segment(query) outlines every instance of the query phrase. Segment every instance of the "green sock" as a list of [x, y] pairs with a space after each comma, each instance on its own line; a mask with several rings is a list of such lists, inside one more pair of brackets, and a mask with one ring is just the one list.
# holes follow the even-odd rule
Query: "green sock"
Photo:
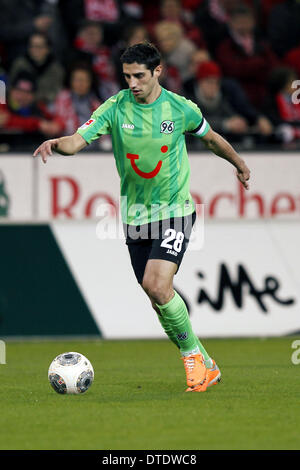
[[169, 326], [169, 329], [175, 337], [179, 345], [181, 353], [186, 354], [199, 349], [198, 343], [199, 341], [193, 332], [187, 309], [185, 303], [176, 291], [174, 291], [174, 295], [170, 301], [164, 305], [155, 304], [161, 313], [164, 324]]
[[199, 339], [198, 337], [197, 340], [198, 346], [202, 355], [203, 355], [206, 368], [210, 368], [214, 365], [213, 364], [212, 360], [202, 344]]
[[[161, 306], [157, 304], [156, 305], [161, 313], [161, 315], [158, 315], [159, 320], [164, 330], [168, 336], [171, 341], [180, 349], [182, 353], [190, 352], [198, 347], [202, 355], [203, 355], [206, 367], [208, 368], [212, 367], [212, 360], [197, 336], [193, 333], [186, 306], [183, 300], [175, 290], [174, 292], [174, 297], [166, 304]], [[188, 323], [188, 330], [193, 337], [196, 344], [193, 341], [192, 344], [196, 346], [187, 351], [186, 349], [182, 349], [181, 341], [177, 338], [178, 333], [178, 326], [175, 325], [175, 330], [174, 327], [174, 323], [178, 323], [175, 319], [179, 319], [179, 330], [180, 328], [180, 323], [183, 324]], [[179, 315], [177, 311], [174, 319], [173, 317], [170, 323], [170, 314], [172, 318], [172, 313], [177, 307], [179, 311]], [[184, 348], [188, 345], [185, 343]], [[175, 302], [171, 301], [175, 300]]]
[[176, 337], [176, 336], [171, 327], [168, 323], [162, 316], [162, 315], [157, 313], [157, 316], [159, 320], [162, 327], [169, 338], [176, 346], [176, 347], [180, 349], [180, 346]]

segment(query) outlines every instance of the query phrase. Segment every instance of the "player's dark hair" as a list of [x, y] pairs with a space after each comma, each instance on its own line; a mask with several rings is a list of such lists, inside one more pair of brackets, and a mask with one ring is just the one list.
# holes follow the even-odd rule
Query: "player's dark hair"
[[146, 68], [150, 70], [152, 75], [155, 68], [160, 64], [161, 60], [161, 56], [157, 48], [152, 44], [148, 42], [142, 42], [144, 43], [139, 43], [132, 46], [128, 47], [122, 55], [120, 59], [122, 64], [126, 63], [129, 64], [136, 63], [141, 64], [145, 64]]

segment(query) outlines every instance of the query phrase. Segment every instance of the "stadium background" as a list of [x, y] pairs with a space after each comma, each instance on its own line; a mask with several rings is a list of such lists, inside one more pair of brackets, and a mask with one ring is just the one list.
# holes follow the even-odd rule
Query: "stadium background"
[[[124, 240], [102, 240], [97, 230], [101, 218], [97, 212], [98, 204], [111, 204], [106, 220], [113, 230], [118, 212], [119, 186], [109, 137], [105, 136], [75, 158], [53, 157], [46, 166], [31, 157], [34, 148], [46, 138], [73, 133], [87, 119], [98, 104], [124, 86], [118, 58], [126, 46], [145, 39], [153, 41], [161, 50], [165, 69], [162, 80], [164, 86], [197, 102], [214, 129], [225, 135], [245, 159], [252, 171], [251, 188], [248, 193], [236, 182], [232, 168], [226, 162], [207, 154], [199, 140], [187, 137], [192, 171], [191, 190], [196, 203], [205, 207], [198, 220], [205, 223], [202, 249], [189, 249], [175, 283], [187, 302], [196, 331], [201, 337], [238, 336], [268, 336], [297, 333], [299, 329], [299, 265], [296, 261], [299, 232], [299, 140], [300, 106], [292, 100], [299, 69], [300, 35], [297, 20], [300, 15], [299, 2], [271, 0], [239, 2], [232, 0], [189, 0], [183, 1], [169, 0], [149, 2], [140, 1], [54, 0], [19, 2], [0, 1], [3, 23], [0, 34], [1, 78], [6, 87], [0, 110], [0, 206], [2, 262], [0, 289], [0, 337], [90, 335], [108, 338], [158, 338], [163, 336], [158, 323], [134, 278]], [[286, 28], [279, 28], [283, 16]]]
[[[299, 344], [299, 247], [300, 173], [299, 144], [300, 114], [298, 100], [300, 65], [300, 2], [275, 0], [151, 0], [0, 0], [1, 21], [0, 38], [0, 363], [1, 384], [0, 449], [12, 449], [299, 449], [299, 388], [298, 384]], [[161, 84], [197, 102], [213, 128], [229, 139], [251, 169], [250, 191], [245, 191], [237, 181], [232, 167], [225, 161], [206, 152], [199, 140], [186, 136], [191, 166], [191, 191], [198, 206], [199, 227], [174, 284], [187, 303], [193, 327], [222, 370], [222, 383], [203, 394], [185, 394], [184, 370], [172, 343], [166, 339], [145, 295], [135, 281], [124, 240], [116, 238], [118, 217], [119, 183], [109, 138], [102, 138], [75, 157], [52, 156], [46, 165], [32, 157], [33, 150], [47, 137], [72, 134], [106, 98], [124, 86], [118, 58], [126, 46], [147, 38], [154, 42], [162, 52], [165, 72]], [[74, 350], [89, 357], [95, 369], [95, 383], [86, 394], [74, 396], [56, 395], [47, 381], [48, 365], [57, 354]], [[103, 240], [103, 231], [111, 237]]]

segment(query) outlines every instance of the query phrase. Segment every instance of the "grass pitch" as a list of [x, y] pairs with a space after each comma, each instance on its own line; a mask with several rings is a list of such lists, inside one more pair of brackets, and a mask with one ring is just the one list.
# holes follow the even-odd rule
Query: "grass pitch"
[[[7, 365], [0, 365], [1, 386], [0, 391], [1, 414], [0, 419], [0, 449], [24, 449], [28, 450], [45, 449], [163, 450], [236, 449], [300, 449], [300, 414], [299, 410], [300, 388], [300, 365], [293, 365], [291, 361], [293, 338], [278, 338], [263, 340], [254, 339], [234, 340], [205, 340], [204, 344], [221, 369], [222, 381], [219, 385], [211, 387], [204, 393], [185, 393], [185, 375], [183, 365], [175, 348], [169, 341], [100, 341], [82, 342], [78, 341], [58, 342], [7, 343]], [[80, 352], [89, 358], [95, 370], [95, 380], [90, 390], [82, 395], [59, 395], [49, 386], [46, 372], [55, 355], [71, 350]]]

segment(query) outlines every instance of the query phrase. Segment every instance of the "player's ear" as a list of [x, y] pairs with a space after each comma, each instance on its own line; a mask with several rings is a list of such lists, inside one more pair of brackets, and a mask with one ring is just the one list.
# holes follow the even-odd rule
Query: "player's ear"
[[162, 66], [161, 64], [157, 66], [154, 70], [154, 74], [157, 78], [161, 75], [162, 71]]

